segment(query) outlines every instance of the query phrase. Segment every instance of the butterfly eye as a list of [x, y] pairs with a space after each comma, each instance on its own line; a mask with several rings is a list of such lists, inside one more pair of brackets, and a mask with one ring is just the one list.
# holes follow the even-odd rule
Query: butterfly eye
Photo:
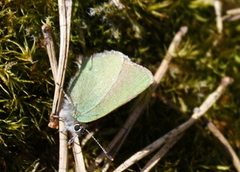
[[79, 124], [75, 124], [74, 129], [77, 133], [79, 130], [81, 130], [81, 126]]
[[83, 132], [84, 131], [84, 127], [83, 126], [79, 124], [75, 124], [74, 126], [74, 130], [77, 132]]

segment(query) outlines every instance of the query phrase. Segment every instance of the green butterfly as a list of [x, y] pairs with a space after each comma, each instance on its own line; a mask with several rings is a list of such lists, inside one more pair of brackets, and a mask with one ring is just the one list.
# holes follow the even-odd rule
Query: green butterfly
[[77, 122], [84, 123], [90, 122], [98, 119], [106, 115], [120, 106], [126, 103], [137, 96], [147, 88], [153, 83], [153, 76], [149, 70], [137, 64], [132, 62], [129, 58], [120, 52], [114, 51], [105, 51], [102, 53], [95, 54], [87, 60], [83, 61], [79, 71], [76, 75], [71, 82], [68, 90], [69, 100], [65, 100], [63, 104], [61, 112], [60, 112], [63, 119], [68, 130], [72, 132], [76, 132], [76, 128], [73, 127]]

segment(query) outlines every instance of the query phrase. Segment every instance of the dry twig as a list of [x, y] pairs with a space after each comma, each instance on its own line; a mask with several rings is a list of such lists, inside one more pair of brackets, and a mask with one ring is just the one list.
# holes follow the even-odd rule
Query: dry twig
[[238, 172], [240, 172], [240, 161], [238, 157], [231, 146], [227, 140], [222, 134], [216, 127], [212, 122], [208, 121], [208, 119], [204, 117], [201, 119], [203, 119], [206, 124], [207, 122], [207, 126], [208, 128], [219, 141], [224, 145], [226, 149], [229, 153], [232, 159], [233, 164]]
[[229, 77], [224, 77], [221, 82], [220, 86], [216, 89], [216, 91], [209, 95], [207, 98], [200, 107], [195, 109], [194, 112], [194, 113], [190, 119], [176, 128], [172, 130], [171, 131], [149, 145], [140, 151], [136, 153], [118, 167], [114, 172], [120, 172], [124, 170], [144, 157], [160, 147], [162, 144], [171, 138], [184, 131], [190, 127], [192, 125], [214, 104], [223, 93], [228, 85], [232, 83], [232, 79]]
[[219, 0], [214, 0], [214, 6], [215, 10], [216, 18], [218, 33], [220, 33], [221, 35], [223, 28], [223, 24], [222, 17], [221, 12], [222, 14], [222, 2]]
[[57, 76], [57, 72], [58, 66], [56, 56], [54, 45], [52, 31], [51, 26], [47, 24], [44, 24], [42, 27], [42, 31], [44, 38], [44, 44], [46, 47], [50, 63], [51, 68], [52, 70], [54, 81], [56, 81]]
[[181, 133], [175, 137], [173, 137], [167, 141], [167, 142], [155, 155], [145, 166], [141, 171], [142, 172], [147, 172], [153, 168], [160, 160], [169, 150], [181, 137], [182, 139], [182, 137], [184, 133]]

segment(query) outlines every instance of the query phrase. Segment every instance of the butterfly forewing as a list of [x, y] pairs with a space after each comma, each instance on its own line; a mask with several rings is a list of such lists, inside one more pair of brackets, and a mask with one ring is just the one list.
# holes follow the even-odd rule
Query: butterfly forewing
[[[101, 103], [102, 99], [107, 95], [109, 91], [116, 82], [120, 73], [122, 68], [123, 60], [114, 54], [106, 54], [100, 53], [102, 54], [96, 54], [91, 58], [86, 61], [84, 61], [82, 65], [78, 75], [73, 79], [69, 92], [75, 107], [79, 114], [83, 114], [88, 111], [89, 111]], [[112, 65], [111, 67], [108, 65]]]

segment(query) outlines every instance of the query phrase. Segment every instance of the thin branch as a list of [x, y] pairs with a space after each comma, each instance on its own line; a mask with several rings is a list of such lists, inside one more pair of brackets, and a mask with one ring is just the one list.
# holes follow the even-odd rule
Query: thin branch
[[[123, 126], [115, 137], [109, 145], [106, 150], [108, 151], [113, 158], [116, 154], [121, 147], [129, 133], [132, 127], [140, 115], [145, 109], [147, 106], [147, 100], [146, 102], [139, 104], [131, 114]], [[175, 36], [173, 39], [172, 43], [170, 45], [166, 55], [164, 59], [156, 72], [154, 76], [155, 82], [153, 86], [153, 92], [154, 92], [161, 80], [168, 68], [168, 66], [172, 58], [175, 54], [178, 47], [181, 41], [183, 36], [185, 35], [187, 31], [187, 27], [181, 27], [179, 31]], [[103, 160], [105, 156], [104, 152], [97, 157], [95, 161], [88, 169], [89, 172], [93, 171]], [[111, 150], [115, 150], [113, 154], [111, 154]], [[108, 161], [109, 164], [112, 161]]]
[[234, 8], [236, 9], [231, 9], [227, 11], [226, 12], [227, 15], [223, 16], [222, 19], [224, 21], [232, 21], [239, 20], [240, 18], [240, 8]]
[[141, 159], [160, 147], [161, 145], [172, 137], [173, 137], [189, 128], [191, 126], [214, 104], [223, 93], [228, 85], [232, 83], [232, 79], [229, 77], [224, 77], [221, 82], [221, 83], [217, 89], [216, 90], [216, 91], [209, 95], [207, 98], [199, 108], [195, 108], [194, 113], [190, 119], [176, 128], [172, 130], [151, 144], [140, 151], [136, 153], [118, 167], [114, 172], [120, 172], [124, 170]]
[[167, 142], [155, 155], [145, 166], [141, 171], [142, 172], [147, 172], [151, 170], [160, 160], [170, 149], [173, 145], [175, 145], [180, 138], [182, 138], [182, 137], [184, 133], [181, 133], [175, 137], [173, 137], [167, 141]]
[[219, 0], [214, 0], [214, 6], [215, 10], [216, 18], [218, 33], [220, 33], [221, 35], [223, 28], [223, 23], [221, 14], [222, 12], [222, 2]]
[[201, 118], [203, 119], [205, 123], [207, 123], [208, 128], [214, 135], [225, 147], [228, 151], [232, 159], [233, 164], [238, 172], [240, 172], [240, 161], [238, 157], [231, 146], [227, 140], [222, 134], [216, 127], [214, 124], [209, 121], [208, 120], [208, 119], [204, 117], [205, 118]]
[[236, 9], [231, 9], [226, 11], [227, 14], [230, 15], [235, 15], [240, 14], [240, 8], [234, 8]]
[[47, 24], [44, 24], [42, 27], [42, 31], [44, 38], [44, 43], [46, 47], [50, 63], [51, 68], [52, 70], [54, 81], [56, 81], [57, 75], [57, 71], [58, 65], [57, 63], [55, 50], [54, 45], [52, 31], [51, 26]]
[[[68, 170], [67, 161], [68, 163], [68, 155], [67, 157], [68, 151], [68, 143], [67, 145], [68, 139], [67, 134], [69, 134], [65, 131], [64, 133], [63, 130], [60, 130], [59, 135], [59, 170], [57, 171], [62, 172], [67, 172]], [[63, 121], [59, 121], [59, 129], [63, 129], [64, 127], [65, 126]]]
[[77, 137], [75, 137], [73, 147], [73, 153], [75, 161], [75, 172], [86, 172], [84, 161], [82, 153], [82, 150], [79, 142], [79, 138]]
[[181, 41], [183, 36], [187, 33], [188, 29], [186, 26], [184, 26], [180, 28], [180, 29], [173, 39], [163, 60], [161, 64], [158, 68], [154, 75], [154, 80], [155, 80], [153, 92], [155, 91], [155, 90], [158, 86], [160, 82], [167, 70], [169, 66], [169, 64], [172, 59], [176, 54], [178, 47]]

